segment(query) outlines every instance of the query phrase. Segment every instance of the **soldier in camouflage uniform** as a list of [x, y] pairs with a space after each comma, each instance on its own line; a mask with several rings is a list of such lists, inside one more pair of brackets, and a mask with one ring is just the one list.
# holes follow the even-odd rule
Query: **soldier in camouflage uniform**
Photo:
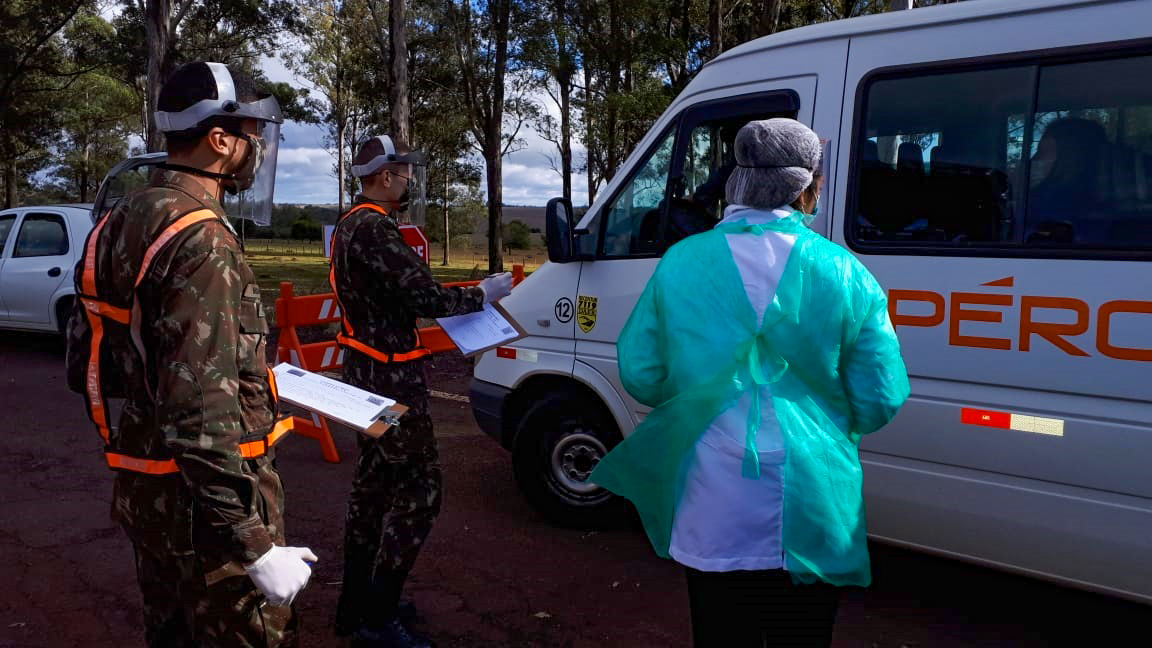
[[[124, 197], [94, 228], [76, 272], [77, 307], [69, 324], [68, 367], [70, 387], [86, 395], [89, 414], [104, 438], [107, 462], [116, 470], [111, 516], [124, 528], [135, 550], [137, 574], [143, 597], [146, 640], [150, 646], [295, 646], [297, 628], [290, 601], [307, 582], [315, 556], [306, 548], [284, 547], [284, 492], [269, 446], [269, 435], [281, 433], [274, 383], [265, 361], [266, 324], [257, 285], [220, 201], [221, 189], [243, 190], [256, 174], [263, 146], [258, 137], [274, 137], [248, 107], [262, 105], [271, 119], [279, 116], [273, 99], [260, 100], [249, 78], [234, 76], [221, 64], [191, 63], [171, 76], [158, 100], [157, 124], [179, 127], [168, 133], [169, 158], [145, 187]], [[117, 427], [107, 421], [106, 398], [125, 399]]]
[[363, 192], [337, 225], [332, 241], [332, 282], [344, 319], [338, 340], [347, 351], [343, 374], [347, 383], [394, 399], [410, 408], [395, 427], [379, 439], [359, 437], [360, 453], [347, 512], [344, 579], [336, 620], [339, 635], [353, 634], [353, 646], [429, 646], [428, 641], [409, 632], [396, 614], [403, 585], [439, 511], [441, 498], [441, 469], [429, 411], [425, 366], [428, 351], [419, 344], [417, 318], [443, 317], [474, 312], [509, 293], [512, 280], [507, 273], [487, 278], [478, 288], [443, 287], [434, 279], [427, 265], [403, 239], [395, 217], [405, 206], [415, 164], [423, 164], [423, 157], [385, 135], [366, 141], [353, 162], [353, 174], [362, 178]]

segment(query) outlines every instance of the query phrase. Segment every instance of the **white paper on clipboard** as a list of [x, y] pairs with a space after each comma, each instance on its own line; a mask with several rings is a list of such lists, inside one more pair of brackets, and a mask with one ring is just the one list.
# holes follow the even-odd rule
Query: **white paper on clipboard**
[[500, 346], [523, 337], [524, 333], [513, 319], [503, 309], [486, 303], [481, 311], [463, 315], [436, 319], [437, 323], [452, 340], [464, 355], [471, 355]]
[[374, 438], [382, 434], [408, 409], [394, 400], [294, 366], [288, 363], [281, 363], [273, 368], [279, 399], [348, 425]]

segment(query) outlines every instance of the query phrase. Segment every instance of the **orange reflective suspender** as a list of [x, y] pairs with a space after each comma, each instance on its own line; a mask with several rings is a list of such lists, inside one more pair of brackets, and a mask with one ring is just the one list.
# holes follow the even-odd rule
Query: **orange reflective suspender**
[[[99, 367], [100, 349], [103, 338], [102, 316], [106, 313], [121, 313], [127, 316], [127, 311], [116, 309], [95, 299], [95, 257], [96, 243], [103, 228], [107, 221], [103, 218], [91, 232], [87, 241], [83, 268], [81, 272], [81, 294], [79, 298], [85, 309], [85, 315], [90, 327], [90, 346], [85, 378], [86, 402], [89, 415], [105, 444], [109, 442], [110, 435], [107, 417], [107, 408], [103, 396], [99, 379]], [[125, 323], [127, 319], [116, 319]]]
[[[79, 298], [84, 306], [91, 333], [91, 339], [85, 379], [87, 402], [90, 417], [95, 424], [106, 446], [110, 443], [108, 411], [102, 391], [100, 377], [100, 349], [104, 336], [103, 318], [134, 328], [132, 310], [112, 306], [98, 297], [96, 286], [96, 250], [99, 237], [108, 220], [105, 216], [95, 226], [86, 244], [84, 262], [81, 271], [81, 294]], [[146, 276], [156, 255], [174, 238], [189, 227], [219, 216], [208, 208], [187, 213], [165, 228], [146, 250], [132, 288], [133, 302], [136, 291]], [[145, 459], [114, 452], [105, 451], [105, 457], [109, 468], [162, 476], [180, 471], [174, 459]], [[246, 459], [260, 457], [277, 440], [292, 429], [291, 418], [277, 421], [270, 433], [260, 440], [238, 444], [238, 452]], [[277, 398], [274, 376], [269, 368], [268, 377], [273, 399]]]
[[[355, 334], [351, 324], [347, 317], [347, 311], [340, 299], [334, 269], [335, 255], [330, 266], [329, 281], [336, 299], [341, 315], [341, 331], [336, 334], [336, 341], [339, 346], [350, 348], [365, 355], [378, 362], [386, 364], [408, 362], [432, 354], [431, 350], [423, 347], [418, 330], [416, 330], [416, 348], [408, 352], [402, 353], [385, 353], [353, 338]], [[338, 224], [354, 211], [361, 208], [366, 208], [387, 216], [388, 211], [377, 205], [370, 203], [362, 203], [353, 206], [339, 218]]]

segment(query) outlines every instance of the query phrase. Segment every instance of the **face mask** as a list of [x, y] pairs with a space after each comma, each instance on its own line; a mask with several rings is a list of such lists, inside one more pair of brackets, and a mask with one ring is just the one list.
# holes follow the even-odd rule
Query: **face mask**
[[222, 181], [222, 185], [228, 193], [234, 195], [251, 187], [265, 156], [265, 147], [262, 139], [245, 134], [236, 135], [246, 140], [249, 145], [249, 152], [241, 166], [231, 174], [232, 177]]
[[802, 224], [807, 227], [814, 221], [818, 212], [819, 204], [819, 195], [817, 197], [811, 213], [804, 213], [797, 210], [797, 213], [800, 215]]

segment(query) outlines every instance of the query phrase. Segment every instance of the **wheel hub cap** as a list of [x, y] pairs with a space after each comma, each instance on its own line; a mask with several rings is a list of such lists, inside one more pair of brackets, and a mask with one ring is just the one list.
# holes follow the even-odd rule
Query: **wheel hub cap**
[[598, 438], [582, 432], [575, 432], [564, 437], [556, 445], [552, 454], [551, 468], [554, 476], [561, 485], [570, 491], [581, 494], [589, 494], [598, 491], [600, 487], [586, 480], [599, 462], [607, 453], [607, 449]]

